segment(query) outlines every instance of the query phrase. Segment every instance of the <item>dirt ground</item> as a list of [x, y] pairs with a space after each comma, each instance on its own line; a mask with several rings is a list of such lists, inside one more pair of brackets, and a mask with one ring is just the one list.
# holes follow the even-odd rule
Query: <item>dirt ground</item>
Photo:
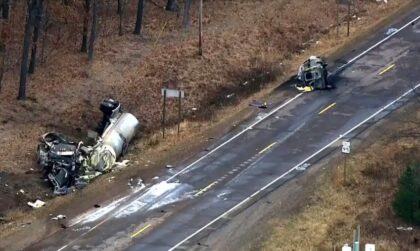
[[[191, 32], [183, 32], [179, 27], [181, 16], [165, 12], [153, 5], [147, 5], [144, 32], [140, 38], [131, 34], [135, 8], [128, 8], [125, 24], [125, 36], [117, 36], [117, 17], [112, 15], [112, 7], [104, 7], [99, 38], [94, 62], [89, 65], [85, 55], [78, 53], [79, 43], [80, 18], [77, 6], [68, 7], [65, 13], [56, 10], [53, 24], [45, 36], [45, 61], [29, 79], [29, 93], [27, 101], [17, 101], [18, 61], [20, 51], [22, 24], [17, 20], [24, 20], [23, 12], [16, 11], [9, 23], [3, 23], [2, 27], [9, 27], [8, 54], [8, 71], [2, 84], [0, 107], [0, 144], [4, 146], [0, 150], [0, 223], [9, 223], [27, 217], [28, 208], [25, 202], [37, 199], [48, 200], [52, 198], [51, 191], [41, 179], [36, 164], [36, 153], [37, 137], [48, 131], [59, 131], [77, 139], [83, 138], [88, 128], [94, 128], [100, 117], [98, 106], [102, 98], [110, 96], [119, 99], [127, 110], [135, 114], [142, 122], [143, 132], [133, 144], [127, 157], [134, 163], [121, 178], [122, 185], [125, 178], [138, 175], [147, 176], [147, 169], [154, 167], [161, 168], [167, 160], [173, 160], [177, 156], [187, 157], [208, 143], [209, 135], [219, 135], [252, 111], [248, 110], [233, 116], [247, 106], [249, 95], [260, 90], [265, 84], [269, 86], [254, 97], [261, 97], [272, 89], [276, 80], [287, 78], [296, 67], [297, 63], [310, 54], [329, 55], [347, 40], [342, 26], [338, 40], [332, 31], [335, 25], [336, 9], [333, 0], [306, 1], [302, 0], [226, 1], [205, 1], [204, 25], [205, 29], [204, 55], [201, 59], [196, 54], [196, 40], [197, 12], [193, 12]], [[161, 112], [160, 88], [166, 84], [183, 89], [188, 93], [184, 103], [182, 130], [183, 138], [177, 141], [173, 130], [169, 131], [169, 138], [163, 142], [157, 132], [160, 124]], [[360, 34], [410, 0], [395, 0], [385, 4], [379, 4], [374, 1], [357, 1], [356, 11], [352, 33]], [[104, 177], [85, 193], [93, 192], [109, 185]], [[176, 106], [170, 102], [169, 123], [174, 123]], [[49, 205], [65, 203], [65, 198], [57, 198]], [[15, 11], [23, 6], [23, 1], [16, 1]], [[227, 99], [225, 95], [235, 93], [234, 99]], [[52, 2], [51, 7], [52, 11], [60, 7]], [[219, 123], [220, 118], [227, 118], [228, 123]], [[345, 16], [342, 9], [340, 20]], [[161, 160], [155, 156], [166, 156]], [[249, 85], [241, 85], [248, 80]], [[235, 105], [223, 110], [227, 105]], [[199, 109], [193, 113], [192, 107]], [[112, 192], [103, 196], [113, 196]], [[212, 127], [214, 131], [207, 132]]]

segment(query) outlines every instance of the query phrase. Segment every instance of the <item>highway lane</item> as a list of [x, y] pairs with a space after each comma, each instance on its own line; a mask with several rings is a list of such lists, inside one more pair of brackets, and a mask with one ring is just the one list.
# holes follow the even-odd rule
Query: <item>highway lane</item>
[[[157, 184], [134, 195], [123, 198], [103, 213], [93, 212], [68, 229], [62, 231], [31, 247], [30, 250], [107, 250], [121, 249], [140, 250], [167, 250], [173, 248], [189, 247], [195, 244], [204, 236], [222, 224], [240, 210], [259, 198], [264, 193], [256, 193], [263, 187], [287, 173], [267, 190], [274, 189], [301, 171], [295, 169], [289, 172], [294, 167], [335, 140], [342, 134], [353, 128], [417, 84], [419, 68], [417, 59], [420, 55], [418, 24], [411, 25], [363, 56], [343, 70], [336, 78], [338, 86], [336, 90], [325, 92], [316, 92], [297, 96], [293, 90], [288, 90], [284, 93], [292, 101], [283, 106], [266, 119], [261, 121], [256, 118], [230, 134], [215, 147], [215, 151], [193, 164], [187, 164], [185, 171], [175, 174], [167, 174]], [[371, 119], [377, 119], [401, 105], [410, 96], [406, 96]], [[331, 144], [325, 151], [333, 150], [336, 144]], [[226, 143], [226, 138], [239, 135]], [[310, 164], [316, 160], [312, 158], [306, 161]], [[156, 207], [156, 203], [161, 203], [163, 207]], [[363, 129], [364, 124], [353, 132]], [[412, 14], [406, 18], [413, 18]]]

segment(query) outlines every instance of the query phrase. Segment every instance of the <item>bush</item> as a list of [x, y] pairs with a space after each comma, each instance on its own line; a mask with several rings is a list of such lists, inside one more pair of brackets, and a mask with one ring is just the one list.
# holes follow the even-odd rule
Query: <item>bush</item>
[[396, 214], [406, 221], [415, 224], [420, 225], [420, 166], [418, 163], [417, 165], [409, 166], [405, 171], [400, 178], [398, 190], [395, 197], [393, 204], [393, 208]]

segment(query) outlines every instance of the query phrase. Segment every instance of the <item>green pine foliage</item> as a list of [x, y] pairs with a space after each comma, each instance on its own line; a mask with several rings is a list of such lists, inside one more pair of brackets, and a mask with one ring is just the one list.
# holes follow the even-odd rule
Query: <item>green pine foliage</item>
[[393, 208], [395, 213], [400, 217], [406, 221], [415, 224], [420, 225], [420, 164], [416, 164], [407, 168], [400, 178], [398, 190], [395, 197], [393, 204]]

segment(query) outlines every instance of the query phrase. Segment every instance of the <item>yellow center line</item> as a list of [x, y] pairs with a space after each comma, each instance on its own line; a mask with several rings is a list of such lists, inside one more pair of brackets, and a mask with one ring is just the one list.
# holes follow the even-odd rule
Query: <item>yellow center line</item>
[[259, 154], [261, 154], [269, 149], [274, 145], [277, 143], [275, 142], [269, 145], [258, 153]]
[[209, 184], [209, 185], [204, 188], [200, 190], [194, 195], [195, 197], [200, 195], [205, 192], [218, 183], [218, 181], [215, 181]]
[[336, 105], [336, 103], [332, 103], [332, 104], [322, 110], [318, 113], [319, 115], [322, 114]]
[[134, 238], [139, 235], [150, 227], [151, 227], [151, 224], [147, 224], [147, 225], [143, 227], [136, 232], [131, 235], [131, 238]]
[[380, 75], [382, 75], [388, 71], [395, 67], [395, 64], [393, 64], [389, 66], [382, 70], [379, 74]]

